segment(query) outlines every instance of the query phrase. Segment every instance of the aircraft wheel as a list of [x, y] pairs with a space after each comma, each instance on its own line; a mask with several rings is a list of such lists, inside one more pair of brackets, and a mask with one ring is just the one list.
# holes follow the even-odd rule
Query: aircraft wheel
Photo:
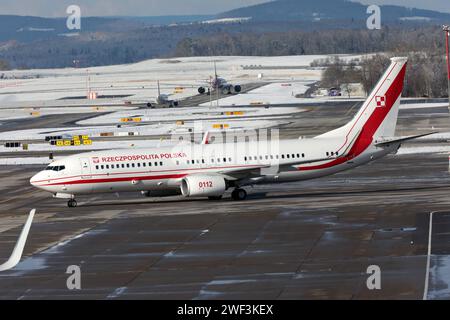
[[74, 199], [70, 199], [68, 202], [68, 207], [76, 207], [77, 205], [77, 201]]
[[222, 195], [218, 196], [209, 196], [208, 199], [211, 200], [221, 200], [222, 199]]
[[247, 192], [243, 189], [238, 188], [234, 190], [231, 195], [233, 200], [237, 201], [241, 201], [246, 199], [247, 195]]

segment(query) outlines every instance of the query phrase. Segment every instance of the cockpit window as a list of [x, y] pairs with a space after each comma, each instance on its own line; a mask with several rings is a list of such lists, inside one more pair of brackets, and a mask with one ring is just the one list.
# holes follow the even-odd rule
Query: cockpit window
[[47, 171], [47, 170], [50, 171], [61, 171], [65, 169], [65, 166], [48, 166], [44, 169]]

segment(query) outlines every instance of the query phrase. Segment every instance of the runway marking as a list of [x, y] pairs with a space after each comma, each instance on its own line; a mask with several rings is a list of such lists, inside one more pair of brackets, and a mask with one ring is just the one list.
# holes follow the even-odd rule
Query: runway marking
[[434, 212], [430, 212], [429, 232], [428, 246], [427, 259], [426, 272], [424, 289], [423, 300], [427, 300], [429, 284], [429, 274], [431, 255], [431, 246], [432, 232], [432, 228], [433, 214], [435, 214], [441, 212], [449, 212], [447, 211], [432, 211]]
[[423, 300], [427, 300], [428, 289], [429, 281], [430, 257], [431, 259], [431, 245], [432, 233], [432, 229], [433, 213], [435, 212], [430, 212], [429, 227], [428, 249], [427, 258], [426, 271], [423, 298]]

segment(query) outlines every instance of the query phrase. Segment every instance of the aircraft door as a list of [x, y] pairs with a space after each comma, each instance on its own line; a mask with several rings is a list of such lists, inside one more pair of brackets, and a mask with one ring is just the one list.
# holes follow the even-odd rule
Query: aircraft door
[[82, 179], [92, 179], [91, 170], [89, 158], [82, 158], [80, 159], [81, 165], [81, 171]]

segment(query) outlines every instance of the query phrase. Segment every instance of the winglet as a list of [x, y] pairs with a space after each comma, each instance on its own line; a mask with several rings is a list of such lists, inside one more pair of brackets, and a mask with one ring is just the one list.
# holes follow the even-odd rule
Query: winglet
[[15, 267], [20, 261], [29, 232], [36, 209], [32, 209], [29, 214], [28, 218], [22, 230], [18, 240], [10, 257], [8, 261], [0, 266], [0, 272], [3, 271], [9, 270]]
[[202, 141], [201, 145], [202, 144], [209, 144], [209, 131], [206, 131], [204, 134]]

